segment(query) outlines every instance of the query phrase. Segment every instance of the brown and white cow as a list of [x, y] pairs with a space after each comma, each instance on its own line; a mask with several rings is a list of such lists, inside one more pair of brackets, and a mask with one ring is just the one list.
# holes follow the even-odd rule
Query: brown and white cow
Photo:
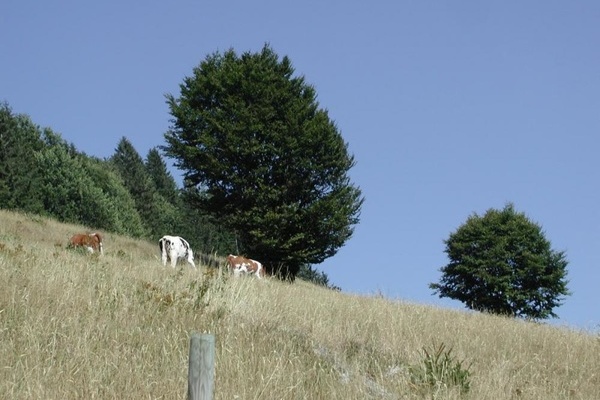
[[178, 259], [185, 259], [195, 270], [194, 256], [193, 252], [188, 242], [184, 239], [178, 236], [174, 236], [164, 235], [159, 241], [159, 245], [163, 266], [166, 266], [168, 260], [170, 260], [172, 268], [175, 268]]
[[99, 233], [86, 233], [82, 234], [77, 234], [71, 237], [69, 243], [69, 247], [82, 247], [86, 249], [91, 253], [94, 253], [94, 251], [98, 251], [101, 254], [103, 254], [103, 247], [102, 238]]
[[263, 266], [260, 262], [240, 256], [230, 255], [226, 257], [228, 268], [231, 269], [236, 277], [242, 273], [253, 274], [260, 279], [265, 276], [265, 270]]

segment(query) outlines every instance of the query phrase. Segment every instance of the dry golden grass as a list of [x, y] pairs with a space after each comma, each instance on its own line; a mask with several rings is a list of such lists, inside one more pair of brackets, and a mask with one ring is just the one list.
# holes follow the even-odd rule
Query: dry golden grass
[[[287, 284], [273, 280], [235, 279], [207, 267], [196, 273], [183, 264], [176, 270], [160, 265], [157, 244], [105, 233], [105, 255], [100, 257], [66, 249], [68, 237], [84, 228], [35, 217], [0, 210], [0, 399], [181, 399], [187, 396], [187, 371], [189, 339], [193, 331], [213, 333], [216, 338], [215, 399], [600, 399], [600, 339], [594, 334], [504, 318], [391, 301], [382, 298], [344, 294], [301, 282]], [[443, 345], [452, 350], [450, 359], [464, 362], [461, 368], [469, 371], [470, 391], [461, 391], [461, 386], [442, 379], [430, 385], [416, 379], [416, 371], [423, 370], [425, 351]]]

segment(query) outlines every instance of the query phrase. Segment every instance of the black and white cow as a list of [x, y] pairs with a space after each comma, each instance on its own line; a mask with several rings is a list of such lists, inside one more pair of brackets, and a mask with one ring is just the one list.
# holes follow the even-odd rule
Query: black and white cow
[[178, 259], [184, 259], [195, 269], [196, 269], [193, 252], [188, 242], [184, 239], [178, 236], [174, 236], [164, 235], [159, 241], [159, 248], [160, 248], [163, 266], [166, 266], [168, 260], [171, 260], [171, 266], [175, 268]]

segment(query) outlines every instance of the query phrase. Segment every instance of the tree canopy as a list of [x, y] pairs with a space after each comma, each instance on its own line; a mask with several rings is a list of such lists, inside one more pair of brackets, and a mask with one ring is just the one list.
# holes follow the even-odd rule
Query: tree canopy
[[433, 283], [429, 285], [439, 296], [458, 300], [464, 303], [467, 308], [499, 314], [538, 319], [544, 319], [557, 316], [552, 310], [561, 305], [564, 296], [568, 295], [566, 275], [567, 261], [564, 252], [554, 251], [539, 225], [529, 220], [525, 214], [517, 212], [512, 204], [508, 204], [501, 210], [490, 209], [482, 216], [474, 214], [445, 241], [449, 264], [441, 268], [442, 276], [439, 283]]
[[288, 57], [279, 58], [269, 46], [265, 45], [260, 53], [245, 53], [239, 56], [232, 50], [207, 56], [180, 85], [180, 96], [167, 95], [167, 101], [173, 118], [171, 127], [165, 134], [167, 144], [163, 148], [166, 155], [176, 160], [176, 165], [185, 173], [185, 184], [197, 194], [192, 198], [195, 205], [208, 213], [235, 234], [242, 252], [261, 261], [272, 271], [293, 279], [302, 265], [319, 263], [331, 256], [352, 236], [354, 225], [358, 223], [363, 200], [360, 189], [351, 183], [347, 173], [356, 164], [334, 122], [330, 120], [327, 110], [319, 108], [314, 87], [306, 84], [303, 77], [294, 77], [294, 70]]
[[198, 255], [202, 257], [202, 252], [224, 254], [235, 241], [232, 235], [209, 219], [207, 215], [185, 201], [187, 190], [179, 190], [157, 148], [150, 149], [145, 163], [128, 139], [122, 137], [113, 156], [107, 160], [87, 156], [50, 129], [36, 126], [26, 114], [13, 114], [8, 102], [0, 103], [0, 207], [49, 216], [65, 222], [80, 223], [92, 229], [100, 229], [130, 236], [155, 240], [162, 235], [171, 233], [182, 235], [192, 244]]

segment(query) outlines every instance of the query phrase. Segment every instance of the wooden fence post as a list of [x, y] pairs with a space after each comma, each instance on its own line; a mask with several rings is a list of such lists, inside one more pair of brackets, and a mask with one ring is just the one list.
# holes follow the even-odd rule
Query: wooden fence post
[[193, 333], [190, 340], [189, 359], [188, 384], [188, 400], [213, 400], [214, 374], [215, 367], [214, 363], [215, 351], [215, 340], [214, 335]]

